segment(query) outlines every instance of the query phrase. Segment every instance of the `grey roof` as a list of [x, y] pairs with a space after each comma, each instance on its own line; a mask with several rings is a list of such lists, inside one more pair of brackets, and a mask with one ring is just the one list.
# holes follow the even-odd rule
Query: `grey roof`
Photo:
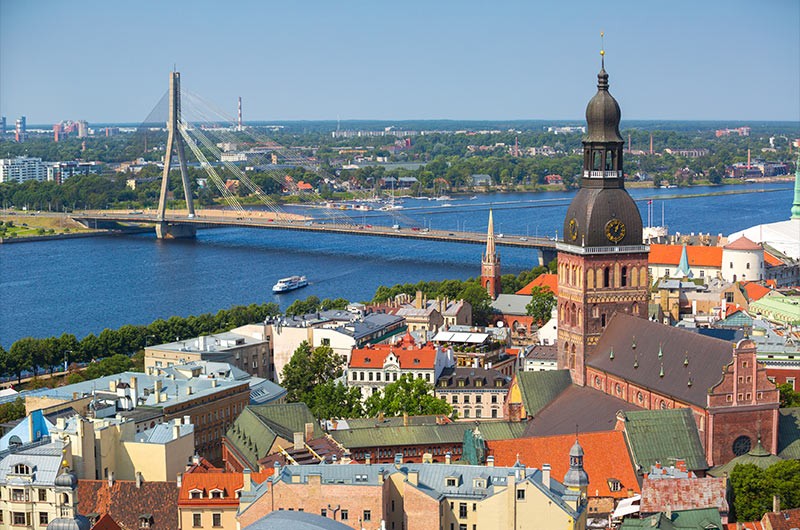
[[494, 310], [503, 314], [514, 315], [527, 315], [526, 305], [532, 300], [532, 297], [527, 295], [505, 294], [499, 294], [496, 300], [493, 301], [491, 305]]
[[247, 530], [352, 530], [351, 527], [327, 517], [307, 512], [291, 511], [282, 510], [272, 512], [253, 523], [247, 526]]
[[267, 404], [281, 399], [287, 394], [287, 390], [273, 382], [266, 379], [252, 378], [250, 389], [250, 405], [258, 405]]
[[158, 345], [148, 346], [148, 349], [185, 352], [190, 353], [203, 353], [224, 352], [230, 349], [245, 345], [258, 344], [266, 341], [249, 336], [229, 331], [187, 339], [177, 341]]
[[62, 517], [51, 520], [46, 527], [47, 530], [90, 530], [91, 525], [87, 518], [82, 515], [77, 515], [73, 518]]
[[[54, 486], [55, 479], [59, 473], [64, 445], [63, 441], [57, 440], [50, 441], [49, 437], [45, 437], [42, 441], [24, 446], [13, 453], [4, 452], [0, 454], [0, 484], [8, 485], [19, 484], [31, 484], [35, 486]], [[32, 469], [32, 480], [14, 478], [13, 473], [14, 467], [18, 464], [26, 464]]]
[[[405, 426], [385, 425], [376, 425], [371, 429], [360, 428], [347, 430], [338, 430], [330, 433], [335, 440], [348, 449], [364, 449], [376, 447], [386, 447], [416, 445], [457, 444], [463, 441], [465, 430], [475, 429], [475, 423], [469, 422], [458, 422], [442, 425], [411, 425]], [[486, 440], [508, 439], [520, 437], [525, 427], [525, 423], [498, 421], [487, 421], [479, 423], [480, 430]]]
[[380, 313], [371, 313], [361, 319], [344, 325], [337, 330], [352, 336], [357, 341], [358, 341], [376, 332], [402, 322], [404, 318], [395, 315]]
[[557, 361], [557, 345], [548, 345], [536, 344], [524, 350], [523, 356], [525, 360], [536, 360]]
[[[175, 440], [173, 429], [174, 424], [172, 422], [158, 424], [152, 428], [144, 430], [136, 434], [134, 438], [135, 442], [159, 444], [165, 444]], [[185, 436], [194, 432], [194, 426], [191, 424], [181, 424], [179, 427], [179, 436]]]
[[[587, 365], [675, 399], [702, 407], [707, 407], [707, 391], [720, 382], [723, 368], [733, 361], [733, 344], [626, 314], [617, 312], [612, 317], [605, 331], [601, 336]], [[663, 365], [664, 377], [659, 376]], [[688, 365], [684, 363], [688, 353]], [[609, 355], [613, 349], [613, 360]], [[659, 349], [663, 355], [658, 357]]]
[[[506, 390], [509, 386], [511, 382], [511, 378], [496, 370], [483, 368], [471, 367], [448, 367], [442, 373], [436, 383], [435, 392], [439, 392], [443, 390], [452, 391], [474, 391], [479, 388], [482, 391], [497, 391]], [[459, 385], [459, 381], [463, 381], [463, 385]]]

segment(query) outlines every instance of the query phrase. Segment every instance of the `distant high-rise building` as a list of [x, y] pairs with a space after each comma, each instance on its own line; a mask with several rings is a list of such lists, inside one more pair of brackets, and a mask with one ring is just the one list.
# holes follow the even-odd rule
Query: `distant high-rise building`
[[7, 120], [6, 116], [2, 116], [1, 118], [0, 116], [0, 126], [2, 127], [0, 130], [0, 134], [5, 135], [7, 126]]
[[16, 142], [24, 142], [26, 138], [26, 116], [22, 116], [16, 120], [15, 131], [15, 138]]
[[78, 130], [78, 138], [84, 138], [88, 136], [88, 124], [85, 120], [81, 120], [77, 122]]
[[53, 139], [55, 143], [58, 143], [62, 136], [62, 127], [61, 123], [57, 123], [53, 125]]
[[20, 156], [12, 159], [0, 159], [0, 183], [11, 182], [23, 182], [31, 180], [42, 181], [46, 179], [47, 174], [45, 165], [42, 162], [41, 158], [32, 158], [24, 156]]

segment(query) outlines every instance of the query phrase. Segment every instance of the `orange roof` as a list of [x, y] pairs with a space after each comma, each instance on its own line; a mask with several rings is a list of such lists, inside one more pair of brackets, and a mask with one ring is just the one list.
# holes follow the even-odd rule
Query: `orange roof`
[[122, 530], [118, 523], [107, 513], [104, 513], [92, 527], [92, 530]]
[[352, 350], [349, 366], [351, 368], [383, 368], [386, 359], [391, 353], [397, 358], [401, 370], [416, 369], [423, 369], [434, 370], [436, 361], [437, 349], [433, 344], [427, 344], [421, 347], [417, 347], [412, 336], [408, 333], [395, 344], [381, 344], [371, 345], [365, 348], [356, 349]]
[[[235, 506], [239, 504], [239, 500], [236, 495], [236, 491], [242, 488], [244, 483], [242, 472], [225, 472], [213, 473], [190, 473], [183, 476], [178, 498], [178, 505], [200, 505]], [[259, 485], [273, 474], [274, 469], [269, 469], [262, 472], [251, 472], [251, 480]], [[197, 490], [202, 491], [202, 498], [197, 499], [191, 498], [191, 492]], [[211, 494], [212, 490], [219, 490], [223, 492], [222, 498], [213, 498]]]
[[[721, 267], [722, 259], [722, 247], [690, 246], [687, 245], [687, 255], [690, 267]], [[682, 254], [683, 245], [674, 245], [650, 244], [649, 264], [672, 265], [678, 265]]]
[[[640, 494], [640, 489], [632, 463], [621, 431], [607, 431], [580, 434], [578, 439], [584, 451], [584, 467], [589, 477], [590, 483], [588, 489], [589, 496], [623, 498], [627, 498], [629, 489]], [[542, 464], [547, 463], [551, 465], [551, 476], [560, 482], [569, 469], [569, 452], [575, 441], [575, 435], [557, 435], [553, 436], [502, 440], [486, 440], [490, 455], [494, 455], [496, 466], [513, 466], [517, 459], [526, 466], [541, 468]], [[620, 491], [612, 492], [609, 487], [608, 480], [614, 478], [622, 484]]]
[[521, 295], [531, 295], [532, 287], [542, 287], [550, 290], [556, 297], [558, 293], [558, 278], [557, 274], [546, 273], [538, 276], [535, 279], [514, 294]]
[[764, 251], [764, 260], [768, 266], [779, 266], [783, 265], [783, 263], [780, 259], [773, 255], [768, 252]]
[[301, 180], [302, 181], [298, 181], [297, 186], [299, 190], [311, 190], [313, 189], [312, 185]]
[[746, 237], [743, 236], [723, 247], [726, 249], [731, 250], [762, 250], [762, 247], [752, 241]]
[[742, 282], [742, 286], [744, 289], [747, 297], [750, 302], [758, 300], [770, 292], [770, 289], [757, 283], [751, 282]]
[[[729, 523], [725, 526], [727, 530], [740, 530], [738, 529], [745, 530], [762, 530], [762, 526], [760, 522], [757, 521], [755, 522]], [[741, 524], [741, 527], [737, 525]]]

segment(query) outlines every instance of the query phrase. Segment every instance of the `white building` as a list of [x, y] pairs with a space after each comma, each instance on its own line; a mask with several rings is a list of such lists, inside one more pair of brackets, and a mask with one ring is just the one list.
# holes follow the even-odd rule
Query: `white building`
[[0, 159], [0, 183], [11, 182], [25, 182], [30, 180], [41, 181], [46, 180], [47, 174], [46, 168], [41, 158], [35, 158], [24, 156], [20, 156], [12, 159]]
[[763, 248], [746, 237], [743, 236], [723, 247], [722, 254], [722, 262], [721, 273], [724, 280], [729, 282], [744, 281], [760, 281], [765, 279], [765, 274], [764, 253]]

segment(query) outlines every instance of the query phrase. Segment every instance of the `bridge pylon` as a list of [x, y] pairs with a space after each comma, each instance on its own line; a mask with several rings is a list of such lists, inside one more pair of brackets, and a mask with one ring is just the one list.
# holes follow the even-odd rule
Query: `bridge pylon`
[[169, 176], [172, 161], [173, 151], [177, 152], [187, 209], [190, 217], [194, 217], [194, 209], [192, 193], [188, 173], [184, 142], [179, 129], [181, 117], [180, 73], [173, 70], [170, 74], [169, 87], [169, 114], [167, 122], [168, 139], [165, 151], [164, 164], [157, 218], [159, 222], [156, 226], [156, 234], [159, 239], [172, 238], [192, 238], [196, 236], [195, 226], [170, 224], [165, 218]]

